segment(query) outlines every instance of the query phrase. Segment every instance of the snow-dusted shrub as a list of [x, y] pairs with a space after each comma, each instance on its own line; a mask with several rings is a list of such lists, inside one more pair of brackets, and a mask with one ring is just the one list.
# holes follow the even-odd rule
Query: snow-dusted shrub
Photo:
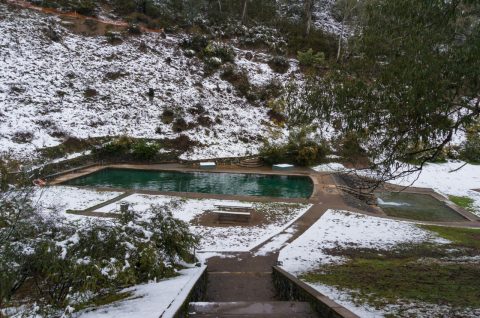
[[175, 132], [181, 132], [189, 129], [190, 128], [188, 123], [187, 123], [185, 119], [181, 118], [177, 118], [173, 123], [172, 126], [172, 130]]
[[287, 72], [290, 66], [288, 59], [282, 56], [274, 56], [269, 60], [268, 64], [272, 70], [278, 73], [283, 73]]
[[130, 285], [155, 280], [174, 275], [180, 263], [193, 261], [192, 252], [198, 241], [197, 237], [189, 232], [188, 224], [173, 217], [171, 211], [177, 201], [163, 206], [153, 206], [142, 216], [133, 212], [125, 213], [116, 221], [88, 221], [84, 223], [75, 223], [58, 216], [47, 217], [39, 215], [25, 196], [26, 200], [15, 200], [7, 199], [2, 201], [2, 208], [11, 206], [9, 215], [2, 212], [0, 231], [0, 305], [12, 305], [12, 300], [20, 302], [27, 301], [36, 303], [43, 315], [50, 316], [54, 312], [66, 308], [78, 306], [97, 297], [115, 292], [119, 289]]
[[290, 135], [287, 143], [279, 144], [266, 142], [264, 146], [260, 150], [260, 154], [266, 163], [270, 164], [285, 163], [293, 163], [302, 166], [310, 166], [324, 161], [329, 151], [328, 147], [322, 142], [317, 142], [307, 137], [307, 131], [302, 129], [298, 132], [294, 132]]
[[232, 46], [223, 43], [217, 42], [211, 42], [204, 48], [203, 53], [203, 55], [208, 58], [216, 58], [220, 59], [222, 63], [226, 63], [228, 62], [233, 63], [236, 55], [234, 50]]
[[13, 134], [12, 141], [14, 141], [16, 143], [28, 143], [32, 141], [34, 137], [34, 136], [33, 132], [25, 130], [19, 130], [21, 131], [17, 131]]
[[201, 35], [193, 35], [192, 37], [183, 40], [181, 46], [186, 50], [192, 50], [198, 53], [202, 52], [206, 48], [209, 43], [209, 41], [208, 37]]
[[147, 143], [147, 142], [143, 140], [139, 140], [132, 145], [132, 154], [135, 159], [142, 160], [151, 160], [157, 155], [160, 148], [158, 144], [154, 143]]
[[231, 83], [238, 91], [242, 95], [247, 97], [251, 91], [251, 85], [248, 76], [246, 72], [242, 70], [238, 70], [235, 65], [229, 64], [225, 66], [221, 75], [221, 78]]

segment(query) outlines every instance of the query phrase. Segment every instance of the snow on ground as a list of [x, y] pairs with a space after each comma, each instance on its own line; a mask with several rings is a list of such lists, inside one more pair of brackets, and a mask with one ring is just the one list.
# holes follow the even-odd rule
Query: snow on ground
[[350, 169], [347, 169], [343, 164], [337, 163], [325, 163], [327, 164], [323, 164], [313, 167], [312, 168], [312, 169], [318, 172], [346, 172]]
[[[343, 257], [328, 255], [324, 249], [347, 247], [388, 249], [398, 244], [428, 241], [439, 243], [446, 243], [447, 241], [434, 235], [430, 232], [417, 227], [414, 223], [386, 219], [345, 211], [329, 210], [302, 235], [280, 251], [279, 260], [285, 270], [297, 276], [312, 270], [318, 269], [322, 265], [333, 264], [345, 261]], [[333, 287], [320, 284], [310, 284], [313, 288], [362, 317], [380, 317], [385, 313], [368, 306], [358, 306], [354, 304], [348, 294]], [[393, 307], [385, 310], [393, 310]]]
[[[174, 138], [180, 134], [173, 131], [171, 124], [163, 124], [160, 117], [165, 109], [170, 109], [196, 127], [182, 132], [207, 147], [198, 147], [182, 157], [193, 159], [244, 155], [258, 151], [260, 136], [266, 136], [269, 130], [263, 123], [268, 122], [267, 109], [253, 106], [237, 94], [231, 84], [220, 79], [218, 74], [205, 78], [202, 63], [196, 58], [186, 58], [179, 46], [183, 36], [168, 36], [165, 40], [158, 33], [146, 33], [140, 36], [126, 38], [123, 43], [115, 45], [109, 44], [106, 37], [89, 37], [73, 34], [61, 26], [60, 19], [28, 10], [10, 11], [6, 5], [0, 4], [0, 110], [0, 149], [5, 153], [9, 152], [20, 158], [28, 158], [39, 148], [57, 145], [62, 141], [62, 135], [82, 138], [128, 134], [134, 137], [157, 138]], [[272, 72], [265, 63], [247, 61], [241, 50], [235, 50], [239, 53], [236, 62], [250, 71], [253, 83], [264, 84], [275, 78], [285, 82], [297, 68], [293, 66], [290, 71], [282, 75]], [[187, 112], [190, 107], [201, 104], [205, 110], [203, 116], [209, 116], [213, 123], [210, 128], [197, 125], [198, 116]], [[45, 31], [52, 23], [62, 38], [60, 42], [53, 42], [47, 36]], [[147, 95], [150, 87], [155, 90], [155, 97], [151, 100]]]
[[347, 211], [329, 210], [303, 234], [280, 252], [279, 260], [283, 263], [282, 267], [293, 274], [297, 274], [316, 269], [320, 265], [342, 262], [344, 258], [337, 256], [330, 256], [323, 250], [328, 248], [345, 247], [372, 248], [386, 249], [401, 243], [421, 242], [427, 240], [441, 243], [446, 241], [435, 236], [429, 232], [418, 227], [414, 223], [380, 218]]
[[63, 215], [70, 219], [80, 220], [86, 217], [64, 213], [69, 209], [76, 210], [82, 210], [101, 203], [119, 196], [122, 192], [109, 192], [92, 190], [66, 186], [51, 186], [53, 187], [38, 188], [34, 191], [32, 199], [33, 204], [39, 207], [42, 212], [46, 214], [51, 213], [58, 213]]
[[[242, 252], [249, 251], [261, 244], [269, 240], [286, 229], [309, 209], [311, 205], [293, 205], [289, 214], [281, 217], [274, 221], [264, 225], [248, 226], [213, 227], [199, 226], [194, 227], [194, 231], [198, 234], [202, 236], [201, 250], [205, 251], [224, 252]], [[269, 204], [262, 203], [261, 206], [267, 209]], [[285, 202], [281, 204], [287, 206]]]
[[292, 226], [274, 237], [254, 253], [254, 256], [264, 256], [271, 253], [276, 252], [283, 248], [292, 237], [295, 231], [295, 226]]
[[[268, 211], [274, 214], [278, 211], [278, 216], [270, 222], [253, 226], [209, 226], [191, 225], [192, 231], [202, 237], [200, 250], [206, 252], [233, 252], [248, 251], [288, 228], [292, 223], [306, 212], [312, 205], [307, 205], [280, 203], [247, 203], [254, 206], [259, 211]], [[180, 205], [172, 210], [174, 217], [189, 223], [196, 217], [208, 210], [216, 210], [215, 205], [228, 205], [241, 206], [247, 204], [244, 202], [229, 200], [197, 199], [189, 199], [158, 195], [133, 194], [118, 201], [97, 209], [96, 212], [105, 212], [114, 213], [118, 212], [120, 202], [128, 202], [133, 210], [143, 214], [153, 204], [163, 205], [171, 201], [177, 201]], [[84, 217], [63, 213], [68, 209], [85, 209], [113, 198], [121, 194], [117, 192], [102, 192], [62, 186], [55, 186], [36, 193], [38, 202], [46, 212], [56, 210], [72, 219], [86, 219]]]
[[75, 317], [82, 318], [99, 318], [103, 317], [108, 318], [128, 318], [132, 317], [153, 318], [163, 317], [166, 318], [174, 316], [176, 310], [178, 310], [187, 297], [191, 289], [202, 273], [205, 267], [198, 267], [181, 270], [179, 276], [165, 280], [138, 285], [124, 289], [122, 292], [132, 292], [132, 295], [127, 299], [108, 305], [95, 308], [95, 310], [85, 310], [73, 316]]
[[[431, 188], [444, 195], [466, 196], [474, 200], [475, 213], [480, 217], [480, 192], [473, 191], [472, 189], [480, 189], [480, 165], [466, 164], [464, 167], [465, 162], [459, 161], [449, 161], [446, 163], [428, 163], [423, 169], [420, 174], [416, 173], [401, 179], [390, 181], [392, 183], [406, 186], [410, 185], [418, 187], [426, 187]], [[463, 167], [456, 171], [454, 170]]]

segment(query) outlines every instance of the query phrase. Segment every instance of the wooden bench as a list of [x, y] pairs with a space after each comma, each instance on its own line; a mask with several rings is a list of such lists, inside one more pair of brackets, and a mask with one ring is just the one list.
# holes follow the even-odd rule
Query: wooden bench
[[216, 210], [212, 210], [214, 211], [210, 211], [210, 212], [218, 215], [218, 221], [221, 222], [244, 222], [248, 223], [250, 221], [251, 215], [251, 211], [234, 211]]

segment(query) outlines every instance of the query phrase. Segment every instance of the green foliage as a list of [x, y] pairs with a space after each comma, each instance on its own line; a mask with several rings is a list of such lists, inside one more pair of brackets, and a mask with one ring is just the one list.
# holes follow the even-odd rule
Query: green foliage
[[311, 48], [304, 52], [300, 51], [297, 52], [297, 58], [299, 62], [300, 65], [308, 67], [315, 67], [323, 65], [325, 61], [325, 54], [322, 52], [313, 53], [315, 52]]
[[266, 142], [260, 150], [260, 154], [264, 161], [269, 164], [288, 163], [294, 163], [301, 166], [310, 166], [323, 161], [328, 153], [329, 149], [324, 143], [317, 143], [307, 137], [308, 130], [303, 129], [298, 132], [292, 132], [287, 143], [283, 144], [273, 144]]
[[278, 73], [283, 73], [287, 72], [290, 66], [288, 59], [286, 57], [280, 56], [277, 55], [270, 59], [268, 63], [271, 69]]
[[341, 137], [338, 143], [340, 146], [338, 150], [339, 155], [345, 159], [351, 161], [353, 161], [359, 158], [364, 158], [368, 153], [360, 146], [360, 142], [359, 137], [352, 133], [348, 133]]
[[[15, 207], [10, 214], [1, 214], [9, 225], [0, 229], [0, 290], [0, 304], [8, 304], [13, 297], [27, 298], [31, 301], [35, 301], [44, 314], [49, 315], [54, 311], [73, 306], [81, 308], [83, 303], [89, 303], [97, 297], [103, 298], [107, 295], [115, 294], [118, 289], [134, 284], [160, 279], [174, 275], [179, 263], [193, 261], [192, 252], [199, 239], [189, 231], [188, 224], [172, 217], [172, 209], [178, 208], [181, 203], [176, 201], [162, 206], [153, 206], [141, 216], [133, 212], [123, 214], [117, 222], [104, 222], [96, 221], [80, 224], [68, 221], [58, 216], [48, 218], [36, 212], [27, 199], [18, 204], [14, 200], [8, 199], [4, 201]], [[28, 290], [28, 294], [24, 292], [17, 294], [21, 290]]]
[[207, 47], [209, 43], [209, 38], [206, 36], [196, 34], [191, 37], [183, 40], [181, 45], [184, 49], [188, 49], [193, 50], [198, 53], [203, 52], [206, 47]]
[[234, 51], [232, 46], [221, 43], [215, 42], [211, 42], [203, 49], [203, 53], [204, 57], [210, 58], [215, 57], [221, 59], [222, 63], [233, 62], [236, 55]]
[[144, 161], [149, 161], [155, 158], [160, 148], [160, 144], [155, 142], [148, 142], [142, 139], [135, 140], [126, 136], [122, 136], [100, 146], [92, 149], [92, 154], [97, 157], [101, 158], [116, 159], [116, 158], [129, 159]]
[[399, 161], [414, 160], [421, 163], [437, 159], [458, 129], [467, 128], [479, 117], [478, 94], [480, 83], [476, 70], [480, 68], [480, 26], [477, 22], [480, 2], [460, 0], [456, 1], [402, 1], [374, 0], [367, 3], [358, 33], [350, 43], [349, 58], [336, 65], [317, 84], [317, 90], [308, 98], [310, 107], [326, 122], [339, 122], [343, 131], [354, 133], [369, 146], [371, 157], [383, 175], [390, 177], [399, 170], [390, 169]]
[[135, 159], [142, 160], [150, 160], [154, 158], [157, 154], [160, 148], [158, 144], [152, 143], [147, 143], [147, 142], [143, 140], [139, 140], [133, 144], [132, 147], [132, 154]]
[[476, 129], [471, 131], [472, 132], [467, 133], [467, 139], [463, 145], [460, 155], [461, 155], [461, 158], [469, 162], [478, 164], [480, 161], [480, 130], [477, 126]]
[[221, 76], [222, 80], [226, 80], [232, 84], [236, 88], [239, 93], [245, 97], [250, 100], [254, 100], [256, 98], [252, 94], [252, 89], [247, 73], [243, 71], [238, 70], [234, 65], [230, 64], [223, 69]]

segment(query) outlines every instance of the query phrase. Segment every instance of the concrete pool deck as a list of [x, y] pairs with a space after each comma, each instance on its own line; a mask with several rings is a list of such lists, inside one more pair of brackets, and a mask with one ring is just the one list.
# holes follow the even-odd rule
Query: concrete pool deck
[[[198, 166], [175, 163], [167, 164], [117, 164], [95, 165], [55, 175], [53, 179], [48, 182], [49, 185], [59, 185], [70, 180], [109, 168], [142, 170], [163, 171], [220, 173], [230, 173], [291, 176], [302, 176], [309, 177], [313, 184], [313, 190], [309, 198], [291, 198], [256, 196], [187, 192], [178, 192], [147, 190], [136, 190], [121, 188], [105, 188], [89, 186], [75, 186], [81, 188], [107, 192], [112, 191], [132, 194], [136, 193], [140, 194], [172, 196], [194, 199], [206, 199], [233, 200], [253, 202], [276, 202], [313, 204], [323, 211], [313, 218], [307, 219], [302, 227], [314, 222], [328, 209], [348, 210], [369, 215], [402, 221], [417, 221], [409, 219], [389, 216], [380, 208], [375, 208], [370, 211], [354, 206], [345, 199], [345, 193], [337, 187], [337, 183], [331, 172], [318, 172], [309, 168], [297, 167], [287, 170], [274, 170], [269, 167], [242, 167], [234, 165], [219, 165], [214, 169], [203, 169]], [[448, 199], [431, 189], [414, 187], [407, 188], [387, 183], [384, 190], [391, 191], [401, 191], [429, 195], [440, 201], [444, 202], [453, 210], [462, 216], [466, 221], [460, 222], [418, 221], [423, 224], [433, 224], [447, 226], [480, 227], [480, 217], [452, 203]], [[91, 216], [97, 206], [83, 210], [84, 214]], [[80, 215], [83, 211], [75, 211]], [[111, 215], [103, 215], [111, 218]]]
[[[240, 173], [295, 176], [309, 176], [314, 186], [311, 196], [307, 198], [288, 198], [228, 195], [185, 192], [173, 192], [123, 189], [88, 187], [77, 187], [92, 189], [99, 191], [118, 191], [122, 193], [116, 197], [82, 211], [70, 211], [75, 214], [94, 217], [114, 217], [118, 215], [97, 213], [95, 210], [101, 207], [121, 200], [133, 194], [141, 194], [174, 196], [193, 199], [208, 199], [233, 200], [255, 202], [279, 202], [308, 203], [312, 205], [302, 216], [281, 232], [254, 247], [248, 252], [223, 252], [218, 256], [211, 257], [206, 260], [208, 276], [206, 295], [206, 300], [219, 303], [233, 301], [262, 301], [266, 302], [279, 300], [272, 279], [272, 267], [278, 264], [278, 257], [281, 246], [264, 255], [258, 255], [258, 251], [282, 235], [290, 235], [284, 244], [289, 244], [302, 235], [330, 209], [345, 210], [361, 213], [365, 215], [400, 221], [405, 221], [417, 224], [437, 225], [449, 227], [480, 228], [480, 223], [478, 217], [454, 205], [452, 209], [461, 214], [468, 213], [469, 217], [463, 222], [451, 222], [417, 221], [409, 219], [388, 216], [380, 209], [375, 209], [373, 213], [361, 208], [352, 206], [345, 193], [337, 187], [337, 182], [331, 172], [318, 172], [305, 168], [296, 168], [284, 171], [272, 170], [266, 167], [256, 168], [248, 168], [232, 166], [218, 166], [214, 169], [207, 170], [196, 167], [176, 164], [138, 165], [124, 164], [112, 164], [86, 167], [66, 174], [61, 174], [48, 184], [54, 185], [107, 168], [140, 169], [144, 170], [221, 173]], [[407, 192], [417, 193], [430, 195], [441, 201], [449, 200], [431, 189], [423, 188], [409, 188]], [[401, 187], [389, 185], [385, 188], [392, 191], [406, 190]]]

